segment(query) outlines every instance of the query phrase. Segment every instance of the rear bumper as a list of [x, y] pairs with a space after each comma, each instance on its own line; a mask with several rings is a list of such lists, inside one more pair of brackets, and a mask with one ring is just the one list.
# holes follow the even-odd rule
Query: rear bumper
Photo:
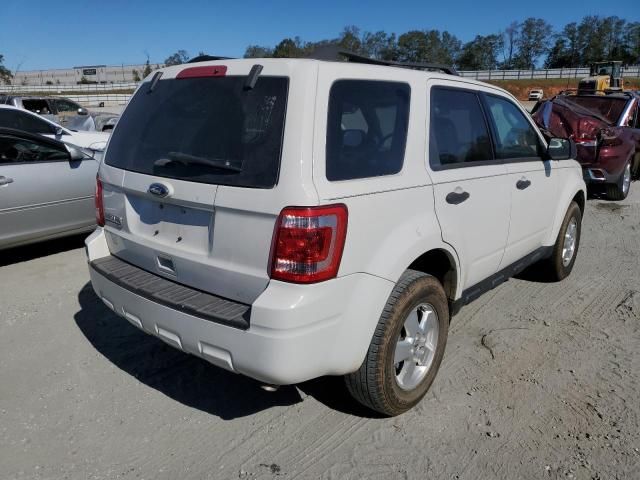
[[[375, 276], [359, 273], [312, 285], [297, 285], [272, 281], [251, 307], [249, 328], [244, 330], [203, 319], [174, 309], [139, 295], [117, 284], [90, 267], [91, 282], [96, 293], [108, 307], [137, 327], [177, 348], [200, 357], [219, 367], [249, 376], [263, 382], [282, 385], [297, 383], [321, 376], [345, 374], [357, 370], [363, 360], [381, 312], [393, 287], [393, 283]], [[87, 252], [90, 261], [109, 255], [102, 229], [98, 229], [86, 240]]]

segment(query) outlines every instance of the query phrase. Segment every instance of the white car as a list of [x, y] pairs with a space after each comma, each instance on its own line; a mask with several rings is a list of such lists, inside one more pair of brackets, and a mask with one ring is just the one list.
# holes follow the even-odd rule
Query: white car
[[0, 105], [0, 128], [7, 128], [24, 131], [31, 133], [38, 134], [84, 148], [99, 152], [104, 150], [111, 132], [97, 132], [75, 131], [66, 128], [33, 112], [12, 106], [6, 105]]
[[537, 101], [542, 100], [543, 96], [543, 90], [541, 89], [531, 89], [529, 93], [528, 100], [531, 101]]
[[99, 172], [96, 193], [97, 229], [86, 241], [91, 281], [96, 293], [108, 307], [140, 329], [213, 364], [272, 385], [294, 384], [325, 375], [345, 375], [348, 390], [363, 404], [386, 415], [400, 414], [415, 405], [430, 388], [443, 357], [450, 319], [457, 310], [531, 264], [541, 262], [551, 279], [560, 280], [571, 273], [578, 250], [586, 189], [571, 140], [546, 140], [515, 98], [500, 88], [452, 75], [404, 68], [302, 59], [245, 59], [207, 62], [163, 68], [141, 84], [115, 128]]

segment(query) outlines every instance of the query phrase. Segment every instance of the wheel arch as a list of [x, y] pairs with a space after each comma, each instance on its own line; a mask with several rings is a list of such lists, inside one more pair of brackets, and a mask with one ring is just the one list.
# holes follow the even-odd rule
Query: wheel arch
[[458, 289], [459, 276], [456, 258], [453, 253], [443, 248], [434, 248], [423, 253], [412, 261], [406, 268], [409, 269], [419, 271], [433, 276], [441, 283], [443, 287], [448, 299], [452, 301], [455, 300]]

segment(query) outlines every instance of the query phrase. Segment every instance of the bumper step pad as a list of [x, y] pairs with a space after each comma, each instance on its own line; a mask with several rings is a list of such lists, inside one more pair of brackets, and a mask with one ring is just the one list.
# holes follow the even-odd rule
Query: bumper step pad
[[139, 268], [113, 256], [108, 256], [93, 261], [90, 265], [96, 272], [118, 285], [142, 297], [190, 315], [214, 322], [245, 330], [249, 328], [249, 322], [251, 306], [223, 298], [185, 286]]

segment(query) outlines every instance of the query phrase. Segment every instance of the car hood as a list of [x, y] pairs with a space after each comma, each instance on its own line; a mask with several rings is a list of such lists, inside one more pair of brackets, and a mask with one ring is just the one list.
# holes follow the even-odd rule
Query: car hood
[[70, 142], [80, 147], [87, 148], [94, 150], [104, 150], [110, 135], [110, 132], [94, 132], [72, 131], [71, 134]]

